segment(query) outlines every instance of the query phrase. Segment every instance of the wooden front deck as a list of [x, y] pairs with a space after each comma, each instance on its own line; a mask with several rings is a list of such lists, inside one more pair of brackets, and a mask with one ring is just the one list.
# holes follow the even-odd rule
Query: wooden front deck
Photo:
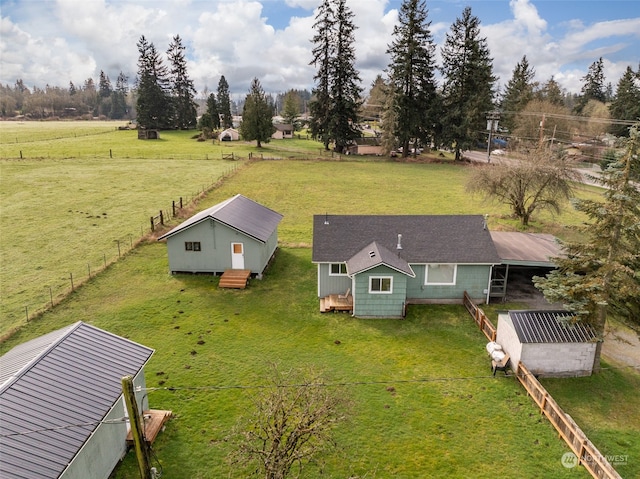
[[[144, 435], [148, 444], [153, 444], [160, 431], [163, 430], [165, 424], [172, 415], [172, 411], [160, 410], [148, 410], [143, 412], [144, 422]], [[133, 440], [131, 431], [129, 431], [126, 440], [129, 445], [133, 445]]]
[[320, 299], [320, 312], [338, 311], [342, 311], [351, 312], [353, 309], [353, 298], [351, 294], [345, 295], [333, 294], [326, 297]]
[[249, 278], [251, 274], [251, 270], [229, 269], [223, 273], [220, 279], [218, 288], [228, 288], [245, 289], [248, 283]]

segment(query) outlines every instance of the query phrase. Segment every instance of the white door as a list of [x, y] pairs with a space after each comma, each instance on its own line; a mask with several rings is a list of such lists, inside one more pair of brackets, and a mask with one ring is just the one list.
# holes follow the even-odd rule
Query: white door
[[232, 269], [244, 269], [244, 254], [243, 243], [231, 243], [231, 248], [232, 258], [231, 265]]

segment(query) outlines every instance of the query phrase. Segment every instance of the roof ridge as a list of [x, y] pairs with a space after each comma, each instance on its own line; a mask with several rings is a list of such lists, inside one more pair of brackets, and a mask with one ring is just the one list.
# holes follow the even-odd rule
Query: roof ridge
[[[23, 365], [3, 382], [0, 386], [0, 395], [37, 364], [40, 362], [63, 341], [85, 323], [82, 321], [78, 321], [58, 330], [51, 331], [49, 334], [55, 337], [54, 333], [59, 333], [60, 335], [46, 346], [43, 350], [39, 351], [36, 355]], [[21, 344], [26, 345], [43, 337], [35, 338]], [[9, 354], [11, 350], [6, 353]]]

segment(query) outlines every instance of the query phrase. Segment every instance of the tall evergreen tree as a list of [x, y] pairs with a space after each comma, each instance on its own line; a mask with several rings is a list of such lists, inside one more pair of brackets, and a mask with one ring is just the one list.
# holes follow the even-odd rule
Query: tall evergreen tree
[[367, 120], [378, 120], [381, 118], [384, 106], [386, 102], [387, 90], [387, 85], [382, 75], [378, 74], [372, 83], [368, 94], [361, 110], [361, 115]]
[[336, 28], [335, 12], [333, 6], [333, 0], [324, 0], [319, 6], [314, 25], [315, 34], [312, 40], [315, 46], [312, 51], [313, 58], [310, 64], [317, 68], [314, 78], [316, 85], [312, 92], [312, 98], [309, 104], [310, 118], [310, 128], [312, 136], [322, 142], [328, 151], [331, 138], [330, 131], [330, 122], [332, 111], [330, 97], [330, 92], [332, 77], [332, 64], [335, 53], [334, 33]]
[[314, 27], [316, 34], [312, 40], [315, 44], [312, 63], [319, 68], [314, 78], [318, 84], [314, 91], [314, 98], [310, 105], [311, 118], [310, 125], [313, 136], [323, 142], [326, 150], [331, 142], [334, 142], [336, 151], [340, 153], [355, 139], [361, 136], [357, 123], [358, 112], [361, 102], [360, 96], [361, 92], [359, 72], [355, 69], [355, 25], [353, 21], [353, 14], [346, 4], [346, 0], [325, 0], [319, 8]]
[[604, 80], [604, 66], [602, 56], [599, 60], [591, 64], [587, 73], [582, 79], [583, 83], [581, 94], [575, 107], [576, 114], [581, 114], [587, 103], [591, 100], [596, 100], [600, 102], [606, 102], [606, 94]]
[[435, 44], [429, 28], [431, 23], [427, 21], [428, 13], [424, 0], [404, 0], [399, 10], [399, 21], [393, 31], [393, 41], [386, 52], [392, 57], [388, 68], [389, 74], [389, 93], [391, 97], [388, 105], [395, 110], [392, 118], [396, 121], [391, 125], [385, 125], [386, 131], [394, 137], [402, 148], [402, 155], [406, 158], [410, 153], [410, 144], [430, 144], [435, 134], [434, 127], [437, 121], [435, 69]]
[[513, 71], [512, 76], [507, 85], [501, 101], [501, 108], [503, 112], [507, 112], [503, 115], [502, 122], [503, 126], [512, 131], [515, 125], [515, 115], [523, 110], [529, 101], [531, 101], [534, 97], [535, 84], [533, 80], [535, 73], [534, 69], [530, 67], [525, 54], [520, 62], [517, 63]]
[[196, 127], [197, 110], [195, 100], [196, 91], [193, 81], [189, 78], [187, 70], [187, 64], [185, 54], [185, 48], [179, 35], [175, 35], [170, 44], [167, 53], [171, 66], [170, 68], [171, 88], [174, 118], [174, 124], [177, 129], [187, 129]]
[[220, 128], [220, 114], [217, 100], [216, 99], [216, 95], [211, 92], [207, 98], [207, 106], [206, 113], [210, 116], [211, 120], [211, 128], [216, 129]]
[[[586, 214], [590, 220], [577, 228], [587, 240], [583, 242], [568, 242], [563, 244], [566, 257], [555, 258], [558, 268], [543, 278], [534, 278], [534, 282], [550, 302], [562, 302], [567, 310], [573, 312], [576, 321], [585, 321], [592, 325], [602, 341], [607, 315], [611, 313], [618, 317], [640, 324], [640, 190], [634, 182], [634, 171], [640, 171], [640, 134], [637, 123], [630, 131], [625, 154], [618, 160], [611, 162], [600, 178], [593, 178], [605, 187], [602, 201], [580, 199], [573, 201], [576, 209]], [[595, 366], [599, 366], [599, 346]]]
[[300, 98], [296, 91], [290, 90], [285, 94], [282, 114], [285, 124], [291, 124], [295, 130], [299, 129], [298, 128], [298, 118], [300, 114]]
[[114, 119], [121, 119], [126, 117], [127, 113], [128, 77], [121, 71], [118, 76], [116, 82], [116, 86], [111, 95], [112, 105], [111, 117]]
[[217, 97], [217, 102], [218, 108], [221, 118], [221, 127], [225, 129], [233, 127], [233, 117], [231, 111], [231, 104], [229, 86], [223, 74], [218, 82]]
[[330, 135], [335, 144], [335, 150], [339, 153], [343, 153], [348, 145], [362, 135], [358, 126], [358, 113], [361, 103], [361, 92], [359, 72], [355, 69], [355, 31], [356, 27], [353, 21], [354, 13], [346, 6], [346, 0], [337, 0], [336, 7], [336, 33], [335, 56], [333, 60], [331, 88], [332, 111], [330, 125]]
[[242, 118], [242, 122], [240, 128], [240, 132], [244, 140], [249, 141], [256, 140], [258, 148], [261, 148], [263, 142], [268, 143], [275, 130], [273, 123], [273, 108], [264, 92], [258, 79], [254, 78], [251, 84], [249, 92], [245, 99]]
[[153, 43], [148, 42], [142, 35], [137, 45], [140, 56], [138, 60], [138, 78], [136, 107], [138, 124], [143, 128], [152, 129], [162, 129], [171, 127], [172, 107], [169, 95], [168, 72], [162, 60]]
[[112, 104], [111, 95], [112, 91], [112, 87], [111, 82], [107, 74], [106, 74], [101, 70], [99, 75], [98, 94], [98, 114], [106, 116], [111, 117]]
[[557, 81], [552, 76], [547, 82], [543, 84], [540, 90], [536, 91], [535, 94], [536, 99], [543, 101], [549, 102], [551, 104], [559, 106], [565, 106], [565, 95], [563, 91]]
[[492, 109], [493, 90], [496, 79], [493, 74], [492, 61], [486, 39], [480, 37], [480, 20], [471, 14], [471, 7], [465, 7], [461, 18], [457, 18], [446, 37], [445, 43], [442, 49], [442, 71], [444, 79], [442, 92], [443, 96], [443, 141], [449, 146], [453, 146], [456, 160], [461, 160], [461, 151], [468, 149], [486, 137], [486, 115]]
[[[625, 72], [618, 82], [614, 98], [609, 107], [612, 118], [620, 120], [636, 121], [640, 120], [640, 84], [638, 76], [640, 72], [634, 72], [629, 65]], [[612, 123], [609, 131], [616, 136], [629, 136], [629, 127], [624, 124]]]

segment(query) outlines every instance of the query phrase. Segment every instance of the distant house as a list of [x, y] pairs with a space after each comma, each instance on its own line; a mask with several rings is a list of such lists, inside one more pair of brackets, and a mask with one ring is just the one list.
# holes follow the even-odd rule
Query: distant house
[[233, 128], [227, 128], [220, 133], [218, 137], [219, 141], [238, 141], [240, 137], [238, 130], [237, 130]]
[[348, 147], [347, 154], [368, 155], [375, 155], [379, 156], [383, 154], [383, 148], [378, 137], [363, 137], [355, 140], [354, 144]]
[[593, 368], [597, 343], [594, 331], [587, 325], [580, 323], [570, 324], [571, 313], [560, 310], [540, 310], [538, 311], [510, 311], [499, 314], [498, 321], [496, 342], [501, 345], [503, 350], [510, 355], [512, 368], [515, 368], [520, 361], [525, 364], [528, 370], [537, 376], [552, 377], [570, 377], [591, 375]]
[[78, 322], [17, 346], [0, 358], [0, 476], [4, 479], [32, 478], [47, 479], [107, 479], [127, 449], [128, 423], [122, 419], [127, 415], [122, 393], [121, 378], [129, 375], [134, 378], [134, 385], [142, 388], [142, 392], [136, 393], [139, 410], [148, 409], [143, 368], [153, 353], [152, 349], [82, 322]]
[[277, 248], [277, 231], [282, 215], [242, 195], [239, 194], [198, 213], [160, 237], [159, 240], [166, 240], [170, 273], [206, 273], [219, 274], [229, 269], [250, 270], [253, 275], [261, 276]]
[[293, 138], [294, 130], [293, 125], [289, 124], [279, 124], [277, 123], [273, 125], [275, 127], [275, 131], [270, 138], [277, 139], [286, 139]]
[[321, 310], [348, 309], [357, 317], [403, 317], [407, 304], [430, 303], [461, 303], [465, 290], [475, 301], [483, 302], [487, 299], [493, 265], [499, 264], [500, 260], [483, 217], [479, 215], [422, 215], [386, 216], [314, 215], [312, 261], [317, 265], [318, 293], [321, 303]]

